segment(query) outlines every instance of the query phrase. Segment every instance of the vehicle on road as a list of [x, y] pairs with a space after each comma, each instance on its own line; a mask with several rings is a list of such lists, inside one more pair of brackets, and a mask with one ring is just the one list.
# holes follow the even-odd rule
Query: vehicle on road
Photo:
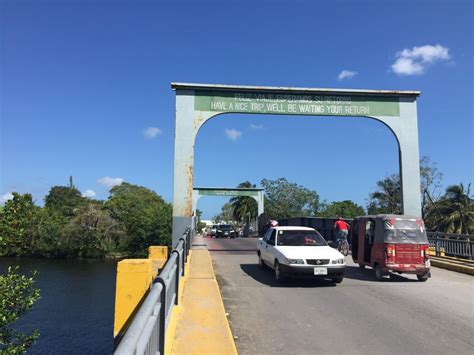
[[313, 228], [293, 226], [286, 226], [284, 227], [274, 227], [270, 228], [259, 241], [257, 253], [258, 257], [258, 261], [261, 268], [269, 267], [274, 270], [275, 278], [278, 282], [283, 282], [289, 277], [303, 277], [329, 279], [336, 283], [342, 282], [346, 266], [344, 256], [335, 249], [330, 247], [321, 235]]
[[421, 218], [403, 215], [375, 215], [355, 218], [352, 222], [350, 237], [351, 241], [352, 260], [362, 268], [369, 266], [373, 268], [377, 280], [383, 280], [386, 276], [396, 273], [416, 274], [419, 281], [426, 281], [430, 276], [429, 244], [424, 224]]
[[219, 238], [235, 238], [236, 234], [235, 230], [233, 229], [231, 225], [227, 224], [222, 224], [217, 227], [216, 237]]
[[210, 229], [210, 234], [211, 238], [215, 238], [217, 235], [218, 225], [212, 225]]

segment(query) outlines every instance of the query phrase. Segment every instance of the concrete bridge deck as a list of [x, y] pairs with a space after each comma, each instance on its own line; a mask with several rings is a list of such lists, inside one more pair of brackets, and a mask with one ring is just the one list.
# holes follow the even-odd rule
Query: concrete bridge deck
[[293, 353], [304, 354], [329, 353], [352, 354], [470, 354], [474, 353], [474, 278], [468, 275], [433, 267], [432, 272], [433, 277], [426, 282], [418, 282], [413, 275], [402, 276], [396, 275], [393, 279], [382, 282], [376, 281], [371, 269], [362, 270], [348, 257], [346, 261], [348, 266], [345, 280], [337, 286], [329, 282], [291, 281], [284, 285], [277, 284], [271, 271], [258, 269], [256, 254], [256, 239], [236, 239], [206, 239], [209, 247], [233, 334], [236, 338], [236, 346], [240, 354], [272, 354]]

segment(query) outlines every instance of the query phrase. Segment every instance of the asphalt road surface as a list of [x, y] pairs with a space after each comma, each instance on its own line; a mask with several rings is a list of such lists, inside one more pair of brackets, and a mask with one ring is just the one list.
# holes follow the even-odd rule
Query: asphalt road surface
[[244, 354], [453, 354], [474, 354], [474, 277], [437, 268], [432, 268], [432, 278], [425, 282], [418, 282], [415, 275], [397, 276], [393, 279], [381, 282], [376, 282], [371, 269], [360, 270], [348, 255], [346, 274], [343, 282], [336, 286], [332, 282], [305, 280], [293, 280], [281, 286], [275, 282], [271, 270], [260, 270], [257, 264], [256, 249], [257, 239], [205, 239], [211, 254], [226, 309], [239, 353]]

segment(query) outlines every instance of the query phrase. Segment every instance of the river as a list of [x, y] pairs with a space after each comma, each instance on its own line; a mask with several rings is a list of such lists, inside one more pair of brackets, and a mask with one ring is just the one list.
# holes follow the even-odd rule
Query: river
[[15, 328], [21, 331], [31, 331], [39, 328], [40, 337], [27, 353], [32, 354], [110, 354], [113, 350], [113, 322], [114, 314], [116, 265], [116, 261], [92, 260], [81, 261], [73, 260], [58, 260], [23, 258], [0, 258], [0, 272], [4, 273], [9, 265], [20, 265], [20, 273], [27, 273], [31, 270], [37, 270], [38, 274], [35, 285], [41, 290], [41, 299], [35, 304], [30, 312], [25, 315], [15, 324]]

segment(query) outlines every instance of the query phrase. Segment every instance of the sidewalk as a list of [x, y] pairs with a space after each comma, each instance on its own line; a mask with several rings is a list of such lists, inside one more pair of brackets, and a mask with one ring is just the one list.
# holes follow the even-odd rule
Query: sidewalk
[[466, 259], [462, 259], [451, 257], [442, 257], [430, 256], [430, 261], [432, 266], [446, 269], [454, 271], [471, 275], [474, 275], [474, 262]]
[[176, 307], [171, 317], [169, 328], [169, 338], [167, 335], [166, 354], [237, 354], [236, 348], [226, 315], [219, 288], [215, 276], [209, 252], [201, 238], [196, 238], [194, 242], [189, 266], [185, 271], [185, 280], [180, 299], [180, 305]]

